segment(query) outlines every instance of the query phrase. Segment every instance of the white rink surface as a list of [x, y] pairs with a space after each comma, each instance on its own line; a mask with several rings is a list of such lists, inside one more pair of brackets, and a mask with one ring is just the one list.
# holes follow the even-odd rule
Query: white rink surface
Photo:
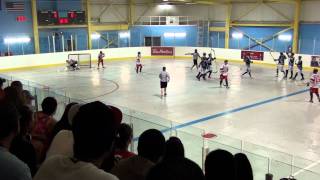
[[[214, 78], [206, 81], [198, 81], [195, 77], [197, 70], [190, 71], [191, 60], [165, 60], [156, 59], [143, 61], [143, 74], [135, 74], [135, 61], [119, 61], [105, 62], [107, 67], [103, 70], [94, 68], [71, 72], [65, 71], [63, 67], [56, 67], [32, 70], [17, 71], [5, 74], [46, 85], [50, 87], [68, 92], [71, 97], [88, 101], [99, 100], [150, 114], [181, 123], [187, 123], [205, 117], [277, 97], [300, 91], [306, 88], [305, 84], [301, 81], [281, 80], [282, 74], [277, 79], [273, 68], [252, 65], [253, 80], [247, 76], [240, 78], [242, 64], [231, 64], [229, 75], [231, 89], [219, 88], [218, 74], [213, 74]], [[251, 143], [268, 147], [315, 161], [320, 160], [320, 104], [315, 100], [314, 105], [308, 102], [309, 94], [305, 92], [285, 98], [268, 102], [260, 105], [254, 105], [250, 108], [245, 108], [236, 112], [228, 113], [218, 117], [191, 125], [216, 134], [221, 134], [245, 140]], [[171, 78], [168, 88], [168, 97], [160, 99], [159, 79], [158, 75], [162, 66], [166, 66]], [[310, 77], [310, 72], [305, 72], [306, 79]]]

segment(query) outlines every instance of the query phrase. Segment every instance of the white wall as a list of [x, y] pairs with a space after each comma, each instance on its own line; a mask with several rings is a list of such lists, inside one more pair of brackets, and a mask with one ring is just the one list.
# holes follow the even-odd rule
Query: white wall
[[[0, 57], [0, 70], [18, 69], [21, 68], [39, 66], [43, 66], [59, 64], [65, 64], [65, 60], [68, 58], [68, 54], [83, 53], [90, 53], [93, 60], [96, 60], [100, 50], [89, 50], [85, 51], [80, 51], [68, 52], [54, 53], [40, 54], [30, 55], [16, 56], [4, 57]], [[138, 51], [140, 51], [143, 56], [147, 58], [151, 56], [151, 47], [134, 47], [132, 48], [121, 48], [101, 49], [106, 55], [106, 60], [111, 59], [124, 59], [131, 58], [134, 60]], [[242, 62], [241, 57], [241, 50], [233, 49], [223, 49], [215, 48], [216, 57], [219, 59], [225, 59]], [[190, 53], [197, 49], [201, 53], [206, 52], [207, 54], [211, 52], [211, 48], [203, 47], [175, 47], [175, 57], [183, 57], [191, 60], [191, 56], [185, 55], [186, 53]], [[276, 65], [272, 57], [277, 58], [280, 54], [276, 52], [272, 53], [273, 57], [271, 56], [269, 52], [264, 52], [264, 61], [260, 62], [257, 61], [257, 63], [269, 64]], [[303, 56], [304, 66], [309, 68], [311, 59], [311, 55], [300, 55]]]

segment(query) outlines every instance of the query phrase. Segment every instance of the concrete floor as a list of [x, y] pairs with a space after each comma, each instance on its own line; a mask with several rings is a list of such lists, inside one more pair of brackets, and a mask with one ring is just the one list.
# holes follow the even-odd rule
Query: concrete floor
[[[106, 62], [108, 68], [99, 70], [95, 68], [89, 69], [84, 68], [79, 71], [71, 72], [65, 71], [63, 67], [59, 67], [8, 73], [7, 74], [46, 85], [53, 88], [68, 92], [71, 97], [88, 101], [99, 100], [139, 111], [184, 124], [196, 127], [204, 129], [209, 132], [242, 139], [251, 143], [275, 149], [284, 152], [297, 155], [307, 159], [316, 160], [320, 159], [320, 103], [309, 104], [307, 92], [298, 92], [305, 89], [305, 82], [285, 80], [275, 77], [275, 69], [268, 67], [264, 67], [253, 64], [253, 80], [246, 76], [241, 79], [242, 64], [231, 64], [230, 71], [230, 89], [219, 88], [218, 74], [214, 74], [214, 78], [206, 81], [198, 81], [195, 77], [197, 70], [190, 71], [191, 60], [165, 60], [156, 59], [143, 61], [143, 74], [135, 74], [135, 61]], [[168, 97], [160, 99], [159, 81], [158, 76], [162, 66], [166, 66], [171, 76], [171, 81], [168, 86]], [[311, 72], [305, 72], [307, 80]], [[155, 119], [147, 119], [151, 121], [158, 121]]]

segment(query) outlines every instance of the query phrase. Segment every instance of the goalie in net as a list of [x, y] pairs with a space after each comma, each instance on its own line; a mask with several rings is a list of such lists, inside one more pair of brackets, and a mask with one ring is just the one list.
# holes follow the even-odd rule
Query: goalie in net
[[76, 70], [81, 68], [79, 67], [86, 67], [91, 68], [92, 66], [91, 54], [87, 53], [82, 53], [84, 54], [69, 54], [68, 57], [67, 64], [67, 68], [70, 70]]

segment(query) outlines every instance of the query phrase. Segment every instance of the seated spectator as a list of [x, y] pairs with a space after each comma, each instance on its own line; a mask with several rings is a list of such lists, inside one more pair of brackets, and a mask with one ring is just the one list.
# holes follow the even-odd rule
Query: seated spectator
[[72, 127], [72, 131], [74, 136], [74, 157], [58, 156], [52, 157], [45, 161], [38, 171], [33, 180], [117, 180], [116, 177], [99, 169], [103, 160], [108, 156], [109, 156], [116, 137], [117, 131], [122, 119], [122, 114], [120, 110], [114, 107], [108, 106], [100, 102], [93, 102], [82, 106], [74, 119], [74, 123]]
[[11, 85], [9, 85], [18, 91], [18, 94], [19, 92], [22, 96], [23, 87], [23, 84], [19, 81], [12, 81]]
[[6, 80], [1, 78], [0, 79], [0, 101], [2, 101], [4, 99], [5, 95], [5, 93], [3, 89], [3, 83], [7, 81]]
[[149, 172], [146, 178], [146, 180], [203, 180], [205, 179], [203, 173], [201, 169], [197, 164], [190, 160], [186, 158], [179, 158], [175, 159], [168, 159], [161, 162], [153, 167]]
[[[58, 155], [63, 155], [71, 157], [74, 155], [73, 150], [73, 146], [74, 142], [73, 138], [73, 134], [71, 130], [60, 130], [57, 135], [55, 135], [46, 155], [46, 159], [50, 158], [51, 156]], [[70, 107], [67, 117], [68, 121], [67, 123], [72, 127], [74, 116], [78, 113], [79, 109], [82, 105], [83, 104], [74, 104], [74, 105]]]
[[10, 145], [12, 141], [17, 134], [19, 130], [19, 114], [15, 106], [11, 104], [4, 103], [0, 105], [0, 116], [1, 114], [0, 126], [0, 179], [5, 180], [31, 180], [31, 174], [29, 169], [27, 165], [20, 160], [9, 152]]
[[219, 149], [214, 151], [213, 151], [208, 154], [205, 161], [205, 174], [206, 180], [234, 180], [235, 178], [235, 172], [233, 155], [229, 152], [224, 150]]
[[32, 103], [34, 99], [35, 101], [35, 97], [31, 95], [30, 91], [26, 90], [23, 90], [22, 93], [24, 100], [24, 105], [28, 107], [33, 111], [35, 110], [35, 108], [33, 104]]
[[33, 124], [32, 131], [32, 143], [36, 151], [37, 155], [37, 162], [40, 163], [44, 160], [47, 151], [51, 142], [52, 138], [52, 132], [53, 128], [56, 123], [56, 121], [53, 117], [54, 114], [57, 108], [57, 102], [55, 98], [51, 97], [46, 97], [43, 101], [41, 105], [42, 107], [42, 111], [36, 113], [35, 116], [35, 120]]
[[121, 180], [144, 180], [146, 176], [149, 171], [155, 164], [159, 162], [160, 158], [164, 155], [165, 147], [165, 139], [160, 131], [153, 129], [144, 131], [139, 138], [138, 145], [138, 155], [121, 161], [111, 170], [111, 173], [117, 176]]
[[24, 100], [22, 94], [20, 93], [19, 92], [16, 88], [9, 86], [11, 87], [6, 87], [4, 90], [5, 96], [4, 101], [7, 101], [5, 102], [10, 103], [14, 105], [18, 110], [19, 111], [21, 107], [25, 105]]
[[56, 136], [57, 133], [62, 130], [71, 130], [72, 128], [71, 129], [71, 124], [69, 123], [68, 116], [69, 111], [72, 106], [78, 104], [76, 103], [69, 103], [66, 107], [64, 112], [60, 120], [60, 121], [57, 122], [54, 127], [53, 130], [52, 135], [53, 133], [53, 137]]
[[235, 170], [236, 180], [253, 180], [253, 175], [252, 168], [250, 162], [245, 154], [241, 153], [239, 153], [234, 156], [235, 168]]
[[115, 157], [117, 161], [121, 160], [122, 159], [126, 159], [135, 155], [135, 154], [129, 151], [128, 150], [128, 149], [133, 137], [133, 131], [131, 127], [128, 124], [122, 123], [119, 128], [118, 131], [118, 137], [115, 144]]
[[184, 158], [184, 147], [180, 139], [176, 137], [170, 137], [169, 140], [166, 141], [166, 151], [163, 159], [165, 160], [167, 159], [171, 159]]
[[32, 175], [34, 175], [36, 171], [37, 162], [36, 161], [36, 153], [34, 148], [31, 142], [31, 138], [30, 134], [33, 118], [33, 113], [28, 107], [24, 106], [20, 111], [20, 116], [21, 116], [19, 121], [20, 123], [20, 132], [13, 140], [11, 144], [10, 151], [10, 152], [16, 156], [22, 161], [27, 164], [30, 170]]

